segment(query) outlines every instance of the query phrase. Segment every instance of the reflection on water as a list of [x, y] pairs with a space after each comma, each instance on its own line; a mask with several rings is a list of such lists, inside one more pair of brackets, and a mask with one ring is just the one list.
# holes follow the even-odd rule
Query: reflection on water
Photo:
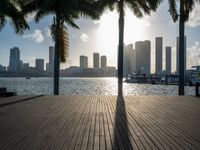
[[[61, 95], [116, 95], [117, 93], [117, 78], [61, 78], [60, 81], [60, 91]], [[20, 95], [52, 95], [53, 91], [53, 79], [51, 78], [32, 78], [28, 80], [24, 78], [0, 78], [0, 87], [7, 87], [9, 91], [15, 91]], [[177, 95], [178, 88], [177, 86], [165, 85], [158, 85], [142, 84], [138, 84], [124, 83], [124, 94], [127, 95]], [[186, 87], [186, 91], [185, 89], [187, 95], [194, 95], [195, 91], [194, 87]]]

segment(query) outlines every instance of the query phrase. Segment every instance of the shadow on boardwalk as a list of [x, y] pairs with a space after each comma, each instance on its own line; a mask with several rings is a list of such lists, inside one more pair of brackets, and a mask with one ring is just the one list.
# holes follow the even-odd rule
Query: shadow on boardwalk
[[115, 118], [114, 135], [114, 149], [119, 149], [132, 150], [132, 146], [131, 145], [129, 132], [128, 125], [127, 117], [126, 112], [126, 108], [123, 96], [118, 96], [116, 102], [116, 107]]
[[43, 95], [38, 95], [40, 96], [35, 96], [23, 99], [11, 101], [10, 102], [6, 102], [2, 104], [0, 104], [0, 108], [5, 106], [14, 104], [23, 102], [35, 99], [41, 97], [43, 97]]

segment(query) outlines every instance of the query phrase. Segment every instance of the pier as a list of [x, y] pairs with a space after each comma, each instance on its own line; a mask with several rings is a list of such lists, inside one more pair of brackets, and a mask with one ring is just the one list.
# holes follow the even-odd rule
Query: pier
[[0, 98], [0, 150], [8, 149], [41, 150], [49, 149], [56, 150], [86, 149], [90, 150], [93, 149], [97, 150], [114, 149], [126, 150], [133, 149], [181, 149], [200, 149], [200, 98], [189, 96], [180, 97], [174, 96], [126, 96], [122, 97], [112, 96], [16, 96], [12, 97]]

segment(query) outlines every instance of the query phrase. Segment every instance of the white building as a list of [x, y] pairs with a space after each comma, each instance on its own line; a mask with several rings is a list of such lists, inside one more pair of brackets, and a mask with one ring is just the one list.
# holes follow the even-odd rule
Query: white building
[[151, 45], [150, 41], [139, 41], [135, 43], [136, 59], [136, 71], [137, 73], [141, 73], [150, 74], [151, 72]]
[[124, 46], [123, 65], [123, 73], [125, 77], [127, 74], [131, 74], [131, 73], [135, 72], [136, 68], [134, 67], [136, 67], [135, 62], [135, 50], [133, 48], [133, 44], [129, 44], [129, 45]]

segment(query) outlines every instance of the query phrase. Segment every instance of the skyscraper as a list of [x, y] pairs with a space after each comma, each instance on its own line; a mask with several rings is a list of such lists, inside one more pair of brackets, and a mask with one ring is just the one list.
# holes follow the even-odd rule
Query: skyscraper
[[49, 63], [46, 63], [46, 71], [49, 72], [50, 72], [49, 69]]
[[25, 71], [25, 72], [29, 70], [29, 63], [23, 63], [23, 71]]
[[9, 66], [9, 71], [14, 72], [18, 72], [20, 69], [20, 51], [18, 47], [12, 47], [14, 48], [10, 49], [10, 53]]
[[4, 66], [0, 65], [0, 72], [5, 72], [6, 70], [6, 66]]
[[166, 74], [171, 74], [171, 47], [166, 47]]
[[133, 48], [133, 44], [129, 44], [129, 45], [124, 46], [124, 53], [123, 57], [124, 55], [123, 64], [123, 71], [125, 77], [127, 74], [130, 74], [134, 72], [135, 72], [135, 50]]
[[54, 70], [54, 58], [55, 48], [52, 46], [50, 46], [49, 49], [49, 72], [51, 72], [51, 74]]
[[144, 73], [149, 74], [151, 73], [151, 67], [150, 69], [151, 63], [151, 45], [150, 41], [140, 41], [135, 43], [136, 59], [136, 72], [140, 73]]
[[[176, 73], [179, 74], [179, 37], [177, 37], [176, 42]], [[185, 42], [184, 49], [184, 58], [185, 62], [184, 63], [184, 71], [186, 71], [187, 58], [186, 60], [187, 57], [185, 56], [187, 55], [186, 51], [187, 43], [186, 44], [187, 40], [186, 35], [184, 38]]]
[[83, 69], [88, 68], [88, 57], [86, 56], [82, 56], [84, 55], [80, 56], [80, 68]]
[[44, 59], [36, 59], [35, 64], [37, 72], [38, 71], [43, 72], [44, 70]]
[[102, 69], [106, 69], [107, 65], [107, 57], [105, 56], [101, 56], [101, 67]]
[[93, 53], [93, 68], [99, 68], [99, 53]]
[[23, 71], [23, 61], [21, 59], [19, 62], [19, 70], [17, 71]]
[[162, 59], [163, 45], [163, 38], [161, 37], [156, 37], [156, 44], [155, 42], [156, 46], [156, 74], [161, 74], [162, 72]]

